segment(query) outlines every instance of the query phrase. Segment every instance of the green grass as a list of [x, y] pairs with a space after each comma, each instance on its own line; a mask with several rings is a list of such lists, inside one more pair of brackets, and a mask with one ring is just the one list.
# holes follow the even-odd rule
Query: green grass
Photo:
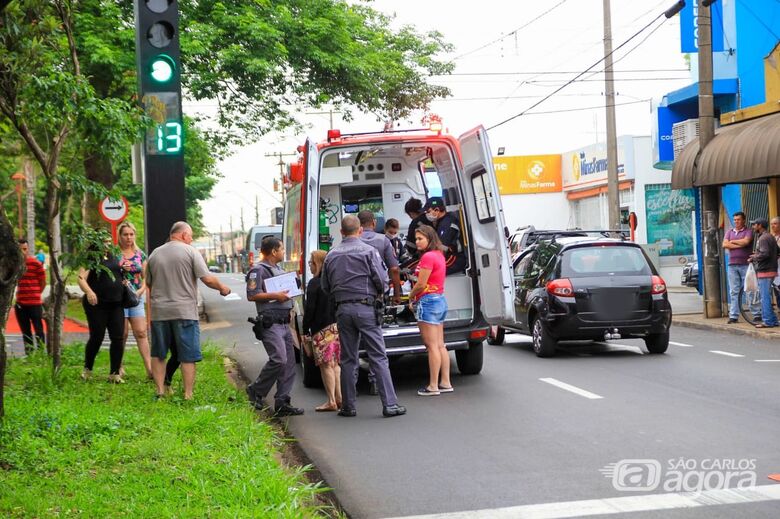
[[83, 323], [87, 323], [87, 319], [82, 303], [82, 298], [76, 299], [69, 299], [67, 303], [65, 316], [69, 318], [77, 320]]
[[53, 379], [46, 354], [38, 353], [27, 359], [9, 359], [6, 394], [6, 417], [0, 425], [0, 517], [47, 517], [76, 515], [86, 517], [306, 517], [336, 515], [331, 508], [323, 506], [316, 498], [325, 488], [306, 482], [305, 467], [292, 470], [281, 467], [278, 454], [283, 444], [272, 425], [259, 420], [247, 404], [245, 396], [226, 381], [222, 359], [215, 348], [206, 348], [204, 361], [198, 364], [194, 401], [188, 402], [176, 396], [155, 402], [153, 384], [143, 379], [139, 356], [132, 350], [125, 357], [127, 384], [117, 386], [106, 383], [108, 352], [100, 351], [93, 380], [85, 382], [79, 378], [84, 345], [70, 345], [63, 352], [63, 370]]

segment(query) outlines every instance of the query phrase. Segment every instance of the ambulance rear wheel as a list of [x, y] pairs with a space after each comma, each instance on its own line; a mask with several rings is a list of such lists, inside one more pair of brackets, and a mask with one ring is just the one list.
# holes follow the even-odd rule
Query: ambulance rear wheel
[[468, 349], [460, 350], [455, 350], [457, 366], [461, 374], [466, 375], [475, 375], [480, 373], [483, 365], [483, 342], [469, 342], [469, 346]]

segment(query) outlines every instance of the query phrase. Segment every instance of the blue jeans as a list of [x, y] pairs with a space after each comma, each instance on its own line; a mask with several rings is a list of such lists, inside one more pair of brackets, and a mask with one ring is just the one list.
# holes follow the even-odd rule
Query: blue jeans
[[758, 278], [759, 291], [761, 303], [763, 324], [767, 326], [778, 326], [778, 319], [773, 308], [773, 299], [772, 295], [773, 290], [772, 286], [773, 278]]
[[[740, 312], [740, 307], [739, 294], [742, 289], [748, 268], [748, 265], [728, 265], [727, 274], [728, 272], [729, 298], [729, 319], [738, 319]], [[760, 316], [760, 306], [758, 303], [750, 304], [750, 311], [754, 318]]]

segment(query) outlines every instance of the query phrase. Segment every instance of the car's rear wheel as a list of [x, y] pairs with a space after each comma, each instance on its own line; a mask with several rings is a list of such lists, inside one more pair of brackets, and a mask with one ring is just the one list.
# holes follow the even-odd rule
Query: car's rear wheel
[[654, 354], [662, 354], [667, 351], [669, 343], [669, 332], [664, 332], [666, 333], [652, 334], [647, 335], [644, 339], [646, 347], [649, 353]]
[[468, 349], [460, 350], [455, 350], [457, 366], [461, 374], [466, 375], [475, 375], [480, 373], [483, 366], [483, 342], [470, 342]]
[[323, 385], [320, 369], [314, 364], [314, 359], [304, 352], [301, 352], [300, 357], [301, 357], [302, 373], [302, 382], [305, 388], [321, 388]]
[[494, 345], [502, 345], [505, 340], [505, 334], [506, 330], [500, 326], [491, 326], [488, 332], [488, 336], [487, 340], [489, 344]]
[[549, 333], [546, 329], [541, 319], [537, 317], [533, 320], [532, 331], [533, 347], [534, 351], [538, 357], [550, 357], [554, 356], [557, 342]]

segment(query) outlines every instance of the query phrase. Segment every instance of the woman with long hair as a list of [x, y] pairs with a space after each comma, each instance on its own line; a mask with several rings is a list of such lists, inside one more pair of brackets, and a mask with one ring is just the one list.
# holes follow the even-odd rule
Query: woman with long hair
[[321, 288], [321, 274], [325, 258], [327, 252], [320, 250], [314, 250], [308, 263], [314, 276], [307, 285], [303, 324], [303, 328], [311, 345], [315, 363], [320, 369], [327, 398], [327, 402], [315, 408], [315, 411], [322, 412], [336, 411], [340, 409], [342, 402], [340, 384], [340, 345], [338, 332], [335, 322], [335, 306], [332, 301]]
[[429, 383], [417, 391], [419, 396], [434, 396], [453, 391], [450, 379], [450, 358], [444, 342], [443, 325], [447, 312], [447, 304], [444, 294], [444, 288], [446, 273], [445, 248], [434, 229], [428, 225], [420, 224], [415, 231], [415, 243], [421, 256], [415, 272], [416, 282], [410, 294], [410, 300], [416, 308], [416, 316], [421, 335], [428, 354], [429, 374]]
[[139, 297], [139, 304], [134, 307], [124, 309], [125, 323], [123, 342], [126, 343], [130, 328], [136, 340], [138, 349], [144, 364], [148, 378], [152, 379], [150, 348], [147, 331], [148, 327], [145, 311], [145, 298], [146, 286], [143, 278], [147, 257], [143, 250], [136, 246], [136, 229], [132, 223], [126, 220], [118, 226], [119, 242], [121, 253], [118, 259], [126, 281]]
[[107, 329], [110, 340], [110, 372], [108, 380], [113, 383], [124, 383], [120, 371], [124, 350], [123, 332], [124, 320], [122, 301], [124, 288], [123, 281], [123, 273], [118, 261], [111, 249], [111, 242], [102, 245], [102, 249], [94, 251], [100, 255], [100, 268], [80, 269], [78, 283], [84, 294], [83, 305], [89, 326], [89, 337], [85, 349], [84, 369], [81, 376], [85, 381], [91, 378], [95, 359], [100, 350]]

